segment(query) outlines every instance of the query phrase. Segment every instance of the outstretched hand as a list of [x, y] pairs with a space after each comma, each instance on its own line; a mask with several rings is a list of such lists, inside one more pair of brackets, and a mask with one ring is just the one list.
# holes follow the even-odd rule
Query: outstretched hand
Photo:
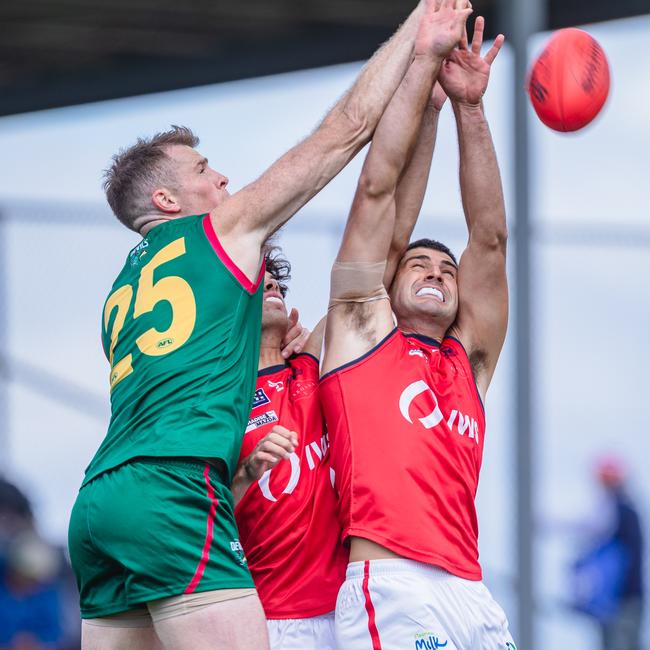
[[444, 90], [452, 101], [474, 105], [479, 105], [487, 87], [492, 63], [500, 51], [505, 39], [503, 35], [499, 34], [485, 56], [481, 58], [481, 47], [483, 42], [484, 24], [484, 18], [479, 16], [475, 22], [473, 37], [470, 48], [466, 31], [462, 38], [458, 48], [451, 51], [442, 66], [438, 79]]
[[471, 3], [467, 0], [425, 0], [425, 5], [415, 42], [414, 55], [432, 55], [442, 58], [446, 57], [460, 42], [463, 36], [467, 19], [472, 12]]

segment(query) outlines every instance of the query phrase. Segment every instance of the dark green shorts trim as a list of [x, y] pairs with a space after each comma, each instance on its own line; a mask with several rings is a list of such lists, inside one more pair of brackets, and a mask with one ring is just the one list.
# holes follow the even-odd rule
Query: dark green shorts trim
[[69, 549], [80, 592], [82, 618], [103, 617], [137, 608], [149, 601], [180, 594], [222, 589], [253, 587], [236, 528], [231, 493], [214, 467], [203, 461], [181, 458], [147, 458], [134, 461], [102, 474], [81, 489], [72, 512], [69, 530]]

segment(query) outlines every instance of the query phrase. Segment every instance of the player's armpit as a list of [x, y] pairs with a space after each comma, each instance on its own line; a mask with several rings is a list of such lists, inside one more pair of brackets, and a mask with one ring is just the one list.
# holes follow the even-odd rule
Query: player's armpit
[[472, 364], [481, 396], [484, 398], [493, 375], [505, 338], [508, 319], [508, 290], [506, 270], [506, 241], [498, 239], [491, 242], [470, 242], [460, 261], [458, 276], [459, 305], [456, 320], [450, 331], [451, 335], [459, 339], [465, 348]]
[[[331, 274], [330, 293], [325, 338], [325, 351], [321, 374], [331, 371], [364, 355], [386, 336], [393, 328], [392, 312], [387, 292], [383, 284], [383, 278], [386, 264], [385, 260], [379, 262], [363, 261], [364, 257], [360, 256], [362, 260], [348, 261], [335, 260]], [[339, 258], [351, 249], [350, 240], [355, 229], [348, 223]]]
[[321, 371], [321, 376], [346, 364], [355, 361], [370, 351], [388, 335], [395, 328], [395, 323], [390, 302], [387, 298], [368, 302], [356, 302], [342, 303], [335, 305], [328, 311], [325, 335], [325, 348]]

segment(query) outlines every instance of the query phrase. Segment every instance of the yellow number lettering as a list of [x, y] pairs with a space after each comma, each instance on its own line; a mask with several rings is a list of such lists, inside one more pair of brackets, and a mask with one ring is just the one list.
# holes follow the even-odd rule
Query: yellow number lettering
[[[160, 266], [185, 254], [186, 250], [184, 237], [172, 242], [163, 248], [142, 268], [135, 297], [133, 319], [152, 311], [157, 303], [167, 300], [172, 310], [172, 321], [167, 330], [161, 332], [152, 327], [138, 337], [135, 342], [142, 353], [151, 356], [162, 356], [179, 348], [191, 337], [196, 321], [196, 304], [194, 294], [189, 284], [180, 276], [166, 276], [154, 283], [154, 272]], [[124, 285], [116, 290], [107, 300], [104, 311], [104, 327], [107, 332], [112, 310], [117, 309], [110, 336], [109, 360], [111, 364], [110, 384], [111, 389], [124, 378], [133, 372], [131, 353], [126, 355], [119, 361], [113, 364], [114, 350], [120, 332], [124, 326], [127, 313], [133, 297], [133, 288], [129, 285]]]
[[195, 297], [189, 284], [179, 276], [170, 276], [162, 278], [156, 282], [153, 281], [154, 271], [161, 265], [185, 254], [185, 241], [183, 237], [164, 247], [142, 268], [134, 305], [134, 319], [153, 310], [155, 305], [162, 300], [169, 302], [172, 309], [172, 320], [168, 329], [161, 332], [152, 327], [136, 339], [136, 344], [142, 353], [152, 356], [159, 356], [167, 354], [179, 348], [191, 337], [196, 321], [196, 308]]
[[111, 389], [120, 381], [133, 372], [131, 363], [132, 359], [132, 354], [128, 354], [114, 364], [114, 352], [120, 332], [124, 325], [127, 313], [133, 294], [133, 288], [129, 285], [124, 285], [115, 291], [107, 300], [104, 311], [104, 329], [108, 332], [108, 326], [111, 314], [116, 307], [117, 311], [110, 334], [109, 362], [111, 366], [110, 375], [110, 385]]

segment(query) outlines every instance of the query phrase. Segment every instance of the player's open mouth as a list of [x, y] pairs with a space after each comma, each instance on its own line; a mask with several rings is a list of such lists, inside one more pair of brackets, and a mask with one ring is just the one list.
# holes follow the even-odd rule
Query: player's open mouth
[[284, 304], [282, 299], [276, 296], [269, 296], [264, 299], [265, 302], [273, 302], [278, 303], [282, 305]]
[[420, 289], [416, 292], [416, 296], [420, 297], [423, 296], [431, 296], [435, 298], [441, 302], [445, 302], [444, 295], [439, 289], [432, 287], [425, 286]]

